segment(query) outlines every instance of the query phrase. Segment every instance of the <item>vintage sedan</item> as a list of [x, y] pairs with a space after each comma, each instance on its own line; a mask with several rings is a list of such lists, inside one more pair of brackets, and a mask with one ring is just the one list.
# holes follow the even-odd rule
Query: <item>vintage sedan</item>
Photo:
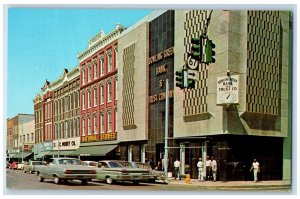
[[130, 181], [134, 183], [134, 184], [138, 184], [140, 182], [148, 182], [150, 178], [152, 178], [153, 177], [148, 169], [135, 168], [132, 166], [132, 162], [123, 161], [111, 160], [107, 160], [98, 162], [97, 177], [96, 179], [106, 181], [107, 184], [111, 184], [115, 181]]
[[43, 162], [41, 161], [31, 161], [26, 163], [25, 163], [23, 167], [23, 171], [24, 173], [28, 172], [31, 173], [35, 172], [35, 169], [36, 165], [43, 165]]
[[153, 170], [149, 164], [148, 163], [136, 162], [132, 162], [133, 167], [138, 168], [147, 169], [151, 172], [149, 173], [153, 176], [149, 179], [149, 183], [150, 182], [167, 183], [167, 180], [165, 175], [163, 171]]
[[75, 158], [52, 158], [47, 165], [40, 165], [36, 166], [36, 173], [38, 176], [38, 180], [43, 183], [44, 179], [54, 179], [55, 184], [59, 184], [63, 181], [64, 183], [68, 183], [69, 180], [80, 180], [84, 186], [85, 185], [87, 184], [89, 180], [97, 178], [96, 177], [96, 170], [82, 165], [80, 160]]

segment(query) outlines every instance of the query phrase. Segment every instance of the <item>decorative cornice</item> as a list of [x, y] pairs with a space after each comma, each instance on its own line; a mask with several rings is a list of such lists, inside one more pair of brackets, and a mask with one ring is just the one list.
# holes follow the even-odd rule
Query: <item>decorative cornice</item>
[[79, 60], [79, 62], [81, 62], [96, 52], [101, 49], [114, 40], [118, 39], [121, 34], [125, 29], [123, 26], [118, 24], [115, 29], [106, 36], [104, 36], [103, 32], [101, 32], [89, 41], [89, 44], [88, 49], [83, 52], [78, 54], [77, 57]]

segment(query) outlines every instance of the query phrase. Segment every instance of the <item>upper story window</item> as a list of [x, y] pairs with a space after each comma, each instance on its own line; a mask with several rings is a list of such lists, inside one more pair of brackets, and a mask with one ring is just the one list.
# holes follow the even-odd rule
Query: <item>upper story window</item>
[[101, 98], [100, 103], [103, 104], [104, 104], [104, 96], [105, 92], [104, 89], [104, 85], [101, 85], [100, 89], [101, 87]]
[[85, 136], [85, 119], [83, 119], [82, 122], [82, 136]]
[[89, 63], [88, 66], [88, 82], [90, 82], [92, 78], [92, 74], [91, 63]]
[[98, 98], [98, 92], [96, 91], [98, 91], [96, 87], [94, 89], [94, 95], [93, 93], [94, 97], [94, 106], [97, 106]]
[[108, 72], [111, 72], [112, 70], [112, 55], [111, 51], [108, 51], [107, 57], [108, 63]]
[[107, 85], [108, 87], [108, 102], [111, 102], [112, 100], [112, 83], [110, 82], [109, 81]]
[[115, 82], [115, 100], [117, 100], [118, 92], [118, 86], [117, 82], [118, 84], [118, 80], [116, 77]]
[[91, 106], [91, 93], [92, 92], [88, 91], [88, 108], [92, 107]]
[[98, 76], [98, 67], [97, 60], [95, 60], [93, 61], [94, 71], [94, 78], [95, 80]]
[[91, 135], [91, 122], [89, 117], [88, 120], [88, 135]]
[[94, 128], [94, 134], [97, 134], [98, 132], [98, 126], [97, 115], [94, 115], [94, 122], [93, 120]]
[[112, 115], [110, 111], [107, 112], [108, 124], [108, 132], [112, 132]]
[[67, 95], [65, 98], [65, 112], [69, 110], [69, 98]]
[[83, 91], [82, 96], [82, 110], [85, 110], [85, 93]]
[[103, 54], [100, 58], [100, 71], [101, 69], [100, 73], [101, 71], [101, 75], [102, 77], [105, 73], [105, 67], [104, 62], [104, 58]]
[[118, 58], [117, 60], [118, 56], [117, 58], [118, 52], [118, 47], [116, 44], [114, 47], [114, 53], [115, 63], [115, 67], [116, 69], [118, 64], [117, 63]]
[[100, 115], [101, 127], [100, 132], [103, 133], [104, 133], [104, 127], [105, 123], [104, 125], [105, 122], [104, 113], [101, 113]]
[[85, 68], [83, 68], [82, 71], [82, 84], [85, 84], [86, 82], [86, 77]]

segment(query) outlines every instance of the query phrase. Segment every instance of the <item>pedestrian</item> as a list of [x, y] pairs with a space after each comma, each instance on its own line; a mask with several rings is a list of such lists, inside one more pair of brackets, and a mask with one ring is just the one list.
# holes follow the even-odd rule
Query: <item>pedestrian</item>
[[156, 170], [161, 171], [162, 169], [162, 165], [160, 161], [158, 161], [157, 165]]
[[211, 165], [211, 169], [214, 183], [216, 181], [217, 171], [217, 162], [212, 156], [211, 160], [212, 158]]
[[154, 169], [154, 162], [153, 158], [150, 158], [149, 160], [149, 164], [152, 169]]
[[204, 171], [204, 165], [201, 158], [199, 158], [199, 160], [197, 164], [198, 170], [198, 180], [202, 182], [204, 181], [204, 175], [203, 177]]
[[161, 161], [161, 171], [165, 170], [164, 169], [164, 165], [165, 163], [164, 154], [163, 157]]
[[210, 180], [211, 178], [211, 161], [209, 156], [207, 156], [206, 161], [206, 180]]
[[179, 162], [177, 158], [175, 162], [174, 161], [175, 175], [175, 181], [177, 177], [180, 181], [180, 172], [179, 174], [180, 166], [180, 160]]
[[257, 182], [258, 180], [257, 176], [260, 171], [259, 164], [259, 162], [254, 158], [251, 169], [250, 168], [250, 173], [253, 169], [254, 182]]

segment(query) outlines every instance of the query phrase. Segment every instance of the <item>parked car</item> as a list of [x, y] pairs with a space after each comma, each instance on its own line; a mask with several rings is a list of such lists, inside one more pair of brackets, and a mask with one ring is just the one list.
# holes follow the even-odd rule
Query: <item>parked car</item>
[[9, 169], [17, 169], [19, 162], [15, 162], [17, 161], [13, 162], [12, 162], [9, 167]]
[[82, 161], [82, 165], [89, 167], [91, 167], [96, 168], [98, 165], [99, 164], [95, 161]]
[[23, 167], [23, 171], [24, 173], [28, 172], [31, 173], [35, 172], [35, 169], [36, 165], [43, 165], [43, 162], [41, 161], [31, 161], [26, 163], [25, 163]]
[[66, 183], [70, 180], [80, 180], [84, 186], [88, 183], [88, 180], [95, 179], [96, 177], [96, 170], [82, 165], [80, 160], [75, 158], [52, 158], [47, 165], [36, 165], [35, 169], [38, 176], [38, 180], [43, 183], [44, 179], [54, 179], [54, 183], [59, 185], [62, 181]]
[[97, 175], [97, 179], [100, 180], [106, 181], [107, 184], [111, 184], [115, 181], [130, 181], [136, 184], [140, 182], [145, 182], [149, 181], [149, 179], [153, 177], [148, 169], [139, 168], [135, 168], [133, 167], [131, 162], [124, 161], [110, 160], [107, 160], [103, 161], [99, 161], [98, 164]]
[[151, 175], [152, 175], [150, 179], [149, 178], [149, 182], [158, 182], [167, 183], [167, 180], [165, 175], [163, 171], [153, 170], [149, 164], [148, 163], [136, 162], [132, 162], [133, 166], [137, 168], [147, 169], [149, 170]]

